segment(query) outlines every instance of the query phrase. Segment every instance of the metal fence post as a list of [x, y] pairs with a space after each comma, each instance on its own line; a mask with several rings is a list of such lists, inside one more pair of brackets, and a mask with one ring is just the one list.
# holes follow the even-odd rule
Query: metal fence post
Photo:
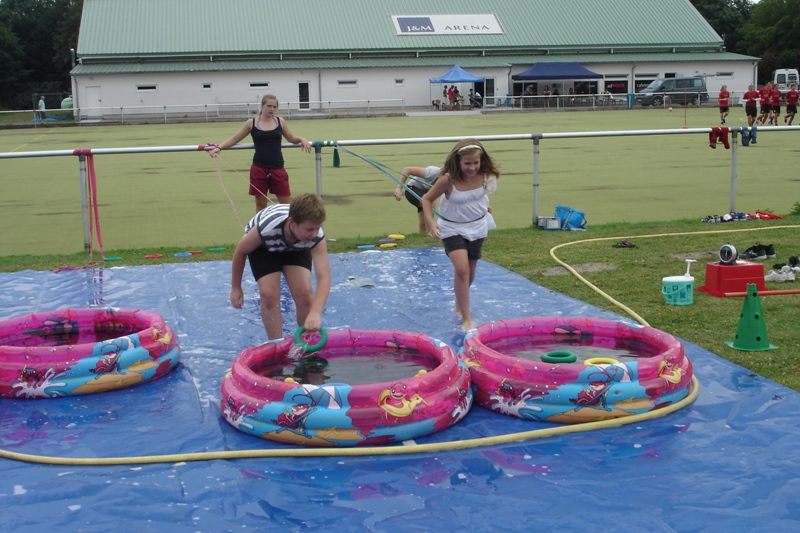
[[315, 154], [316, 176], [316, 190], [318, 196], [322, 197], [322, 162], [321, 157], [322, 143], [315, 142], [314, 145]]
[[538, 224], [538, 206], [539, 184], [539, 158], [541, 134], [534, 134], [533, 137], [533, 222], [532, 222], [534, 229]]
[[731, 150], [731, 171], [730, 194], [730, 206], [729, 213], [735, 213], [736, 211], [735, 203], [737, 172], [737, 145], [738, 131], [732, 129]]
[[86, 156], [82, 154], [78, 156], [79, 158], [79, 172], [81, 192], [83, 229], [84, 247], [85, 252], [90, 251], [91, 246], [89, 210], [88, 195], [88, 182], [86, 170]]

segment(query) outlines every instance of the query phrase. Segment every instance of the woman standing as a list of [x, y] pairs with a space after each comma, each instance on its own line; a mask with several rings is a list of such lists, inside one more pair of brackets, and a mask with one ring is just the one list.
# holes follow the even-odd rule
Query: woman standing
[[249, 134], [255, 146], [255, 153], [250, 172], [250, 183], [249, 194], [255, 197], [256, 211], [260, 211], [267, 206], [267, 193], [274, 193], [280, 203], [291, 203], [291, 193], [288, 174], [285, 169], [281, 146], [281, 137], [294, 144], [299, 144], [305, 152], [311, 153], [311, 144], [304, 138], [293, 134], [283, 118], [274, 116], [279, 106], [277, 96], [269, 94], [262, 97], [260, 114], [255, 118], [248, 119], [237, 133], [219, 144], [210, 144], [209, 154], [213, 157], [217, 157], [221, 151], [237, 144]]

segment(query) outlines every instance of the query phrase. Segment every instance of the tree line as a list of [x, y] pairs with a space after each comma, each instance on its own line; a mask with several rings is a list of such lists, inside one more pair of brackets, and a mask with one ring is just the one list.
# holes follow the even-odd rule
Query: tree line
[[[72, 50], [77, 50], [83, 0], [0, 0], [0, 109], [26, 109], [34, 105], [37, 94], [48, 93], [68, 94], [71, 90], [70, 72], [73, 67]], [[691, 0], [697, 10], [723, 39], [727, 51], [761, 58], [759, 65], [759, 82], [764, 83], [775, 68], [798, 68], [800, 64], [800, 0], [762, 0], [758, 3], [748, 0]]]

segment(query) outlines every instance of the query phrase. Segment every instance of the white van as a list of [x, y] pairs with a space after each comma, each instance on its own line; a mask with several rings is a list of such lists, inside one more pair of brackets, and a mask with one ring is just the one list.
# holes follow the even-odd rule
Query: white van
[[789, 90], [792, 84], [800, 85], [799, 77], [797, 69], [780, 69], [773, 71], [771, 78], [773, 86], [783, 93]]

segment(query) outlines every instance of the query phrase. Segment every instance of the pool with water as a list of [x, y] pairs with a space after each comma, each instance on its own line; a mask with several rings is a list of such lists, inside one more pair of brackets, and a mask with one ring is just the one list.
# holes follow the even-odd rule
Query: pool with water
[[435, 358], [412, 349], [391, 349], [383, 347], [340, 347], [323, 350], [319, 353], [304, 356], [298, 359], [285, 356], [258, 362], [251, 366], [252, 371], [261, 376], [281, 381], [290, 378], [301, 384], [345, 383], [351, 385], [358, 385], [396, 381], [414, 377], [421, 371], [430, 372], [439, 364]]

